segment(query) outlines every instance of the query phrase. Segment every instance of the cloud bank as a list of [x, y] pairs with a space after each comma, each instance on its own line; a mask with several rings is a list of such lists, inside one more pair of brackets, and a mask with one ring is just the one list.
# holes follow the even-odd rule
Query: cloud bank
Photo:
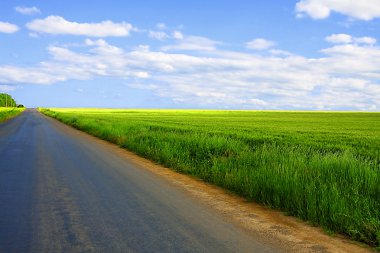
[[[50, 59], [30, 67], [0, 66], [0, 82], [6, 85], [21, 83], [50, 84], [68, 80], [88, 80], [103, 76], [123, 79], [131, 87], [150, 90], [159, 96], [167, 98], [179, 104], [189, 104], [219, 108], [278, 109], [313, 109], [328, 110], [332, 109], [367, 110], [380, 110], [380, 49], [371, 38], [365, 37], [356, 38], [350, 35], [335, 34], [325, 38], [334, 45], [319, 51], [324, 55], [318, 58], [309, 58], [276, 49], [264, 48], [258, 52], [254, 51], [246, 53], [218, 49], [215, 42], [195, 36], [188, 36], [181, 33], [174, 40], [175, 44], [168, 44], [167, 51], [153, 50], [146, 44], [129, 51], [111, 44], [102, 39], [97, 40], [87, 39], [83, 42], [84, 51], [77, 51], [67, 47], [57, 45], [48, 47]], [[190, 55], [186, 50], [197, 50], [202, 54]], [[170, 51], [175, 49], [182, 49], [182, 51]]]

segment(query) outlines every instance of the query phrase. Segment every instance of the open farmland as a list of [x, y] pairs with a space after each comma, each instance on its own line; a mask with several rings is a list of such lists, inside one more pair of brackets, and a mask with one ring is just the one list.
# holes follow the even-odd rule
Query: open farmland
[[323, 227], [330, 231], [346, 234], [350, 237], [373, 246], [380, 247], [380, 113], [288, 112], [240, 111], [154, 110], [65, 109], [41, 109], [44, 113], [68, 124], [101, 138], [115, 143], [136, 153], [180, 172], [192, 175], [235, 192], [247, 198], [281, 210]]
[[25, 109], [23, 108], [10, 108], [0, 107], [0, 122], [2, 122], [17, 115], [23, 111]]

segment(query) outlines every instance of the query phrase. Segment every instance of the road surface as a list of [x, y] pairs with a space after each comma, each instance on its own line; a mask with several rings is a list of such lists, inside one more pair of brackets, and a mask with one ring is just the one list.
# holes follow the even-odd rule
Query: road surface
[[229, 222], [182, 191], [158, 176], [122, 158], [103, 144], [77, 134], [76, 130], [44, 116], [35, 110], [27, 109], [23, 114], [0, 125], [0, 253], [21, 252], [279, 252], [278, 248], [264, 243], [236, 225]]

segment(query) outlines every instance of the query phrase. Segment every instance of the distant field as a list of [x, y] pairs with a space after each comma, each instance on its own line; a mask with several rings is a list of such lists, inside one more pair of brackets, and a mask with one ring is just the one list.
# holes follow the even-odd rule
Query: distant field
[[345, 234], [352, 238], [376, 247], [380, 247], [380, 113], [287, 112], [167, 110], [119, 110], [97, 109], [41, 109], [44, 113], [91, 134], [115, 143], [136, 153], [180, 172], [196, 176], [204, 180], [226, 188], [247, 198], [281, 210], [315, 224], [321, 225], [328, 230]]
[[2, 122], [17, 115], [23, 111], [25, 109], [23, 108], [10, 108], [0, 107], [0, 122]]

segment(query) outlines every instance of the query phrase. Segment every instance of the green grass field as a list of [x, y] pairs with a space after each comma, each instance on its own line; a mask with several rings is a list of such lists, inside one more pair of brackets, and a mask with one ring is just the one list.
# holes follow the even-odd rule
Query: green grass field
[[2, 122], [8, 119], [16, 116], [24, 110], [24, 108], [10, 108], [0, 107], [0, 122]]
[[155, 110], [66, 109], [41, 109], [44, 113], [84, 131], [119, 145], [136, 153], [180, 172], [192, 175], [230, 190], [247, 198], [274, 208], [321, 226], [329, 231], [345, 234], [354, 239], [376, 247], [380, 247], [380, 113], [289, 112], [241, 111]]

